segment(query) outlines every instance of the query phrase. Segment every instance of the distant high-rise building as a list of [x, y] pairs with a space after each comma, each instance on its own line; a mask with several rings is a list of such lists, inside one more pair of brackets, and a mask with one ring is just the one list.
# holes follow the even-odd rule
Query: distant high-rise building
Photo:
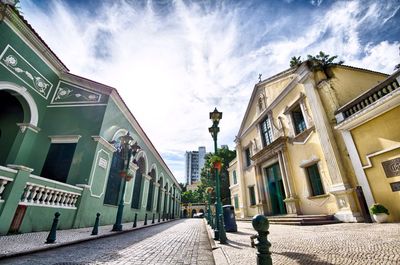
[[204, 147], [200, 147], [199, 146], [198, 151], [187, 151], [185, 155], [185, 171], [187, 184], [190, 185], [199, 181], [200, 181], [200, 173], [202, 168], [203, 168], [205, 160], [204, 157], [206, 154], [206, 148]]

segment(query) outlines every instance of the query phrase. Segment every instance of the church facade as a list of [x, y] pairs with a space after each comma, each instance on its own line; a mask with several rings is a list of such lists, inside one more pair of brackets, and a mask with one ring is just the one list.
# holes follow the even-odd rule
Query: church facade
[[[369, 127], [359, 128], [345, 126], [343, 122], [337, 126], [335, 117], [340, 109], [376, 85], [383, 82], [389, 75], [354, 67], [338, 65], [333, 65], [324, 71], [312, 71], [306, 61], [298, 67], [294, 67], [259, 82], [255, 86], [236, 139], [237, 160], [230, 164], [230, 186], [232, 198], [236, 205], [236, 215], [240, 218], [250, 217], [257, 214], [274, 215], [322, 215], [333, 216], [338, 220], [346, 222], [360, 222], [370, 213], [365, 209], [374, 203], [382, 201], [393, 211], [398, 211], [394, 203], [399, 194], [393, 191], [389, 194], [390, 185], [386, 182], [396, 183], [397, 175], [383, 183], [367, 173], [369, 184], [365, 176], [360, 178], [359, 168], [355, 167], [353, 157], [357, 152], [350, 152], [347, 140], [343, 138], [341, 129], [359, 131], [354, 140], [357, 147], [365, 145], [371, 147], [357, 149], [362, 160], [366, 166], [365, 156], [374, 150], [379, 153], [380, 136], [387, 139], [386, 156], [381, 159], [392, 160], [398, 157], [398, 133], [396, 119], [397, 108], [377, 119], [374, 129], [375, 134], [368, 135]], [[368, 206], [362, 207], [363, 199], [356, 190], [363, 190]], [[384, 123], [390, 123], [393, 128], [380, 131]], [[374, 186], [372, 196], [367, 186]], [[397, 213], [393, 220], [398, 220]]]

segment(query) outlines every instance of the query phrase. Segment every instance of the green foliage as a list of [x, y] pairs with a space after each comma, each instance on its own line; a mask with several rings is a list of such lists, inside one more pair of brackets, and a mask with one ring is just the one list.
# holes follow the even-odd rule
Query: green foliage
[[293, 68], [291, 67], [296, 67], [300, 65], [301, 65], [302, 62], [301, 57], [302, 56], [295, 57], [297, 56], [295, 56], [291, 58], [290, 63], [290, 67]]
[[197, 190], [193, 191], [189, 190], [182, 193], [181, 199], [182, 203], [203, 203], [205, 199], [204, 198], [204, 192]]
[[374, 204], [370, 207], [370, 212], [373, 214], [377, 214], [384, 213], [388, 215], [389, 215], [389, 212], [387, 208], [382, 205], [378, 203]]
[[308, 61], [307, 59], [308, 65], [312, 71], [323, 71], [328, 78], [330, 78], [334, 75], [329, 71], [328, 70], [329, 68], [334, 65], [341, 65], [345, 62], [342, 60], [335, 62], [335, 60], [339, 57], [337, 56], [331, 56], [321, 51], [316, 56], [308, 55]]
[[[205, 155], [205, 164], [201, 171], [201, 182], [199, 186], [199, 190], [201, 189], [204, 193], [207, 187], [215, 187], [215, 173], [212, 167], [212, 160], [216, 160], [220, 159], [222, 163], [221, 171], [219, 175], [221, 179], [221, 196], [222, 204], [231, 204], [230, 199], [229, 180], [229, 176], [227, 168], [229, 167], [229, 163], [235, 158], [237, 152], [227, 149], [229, 148], [222, 148], [217, 150], [217, 155], [209, 153]], [[215, 203], [215, 198], [212, 198], [212, 203]], [[211, 194], [215, 194], [215, 191]], [[203, 198], [207, 198], [206, 196]]]

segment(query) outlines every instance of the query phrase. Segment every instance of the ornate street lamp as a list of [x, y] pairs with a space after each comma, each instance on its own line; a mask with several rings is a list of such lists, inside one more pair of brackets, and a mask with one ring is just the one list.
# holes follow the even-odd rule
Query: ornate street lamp
[[[220, 179], [218, 175], [218, 170], [214, 169], [215, 173], [216, 185], [216, 205], [217, 203], [216, 211], [217, 221], [216, 228], [214, 231], [214, 235], [215, 239], [220, 240], [220, 243], [225, 244], [227, 239], [224, 226], [223, 224], [222, 209], [220, 186]], [[220, 131], [218, 126], [219, 122], [222, 118], [222, 112], [218, 112], [217, 108], [215, 108], [213, 112], [210, 113], [210, 118], [213, 122], [213, 125], [209, 128], [209, 132], [210, 132], [214, 141], [214, 145], [215, 155], [217, 155], [217, 136], [219, 131]]]
[[135, 142], [133, 142], [133, 138], [130, 135], [128, 131], [127, 134], [119, 137], [117, 145], [117, 155], [120, 155], [124, 162], [119, 175], [123, 178], [123, 183], [122, 190], [120, 194], [120, 198], [117, 213], [116, 220], [114, 225], [112, 231], [122, 231], [122, 219], [124, 204], [124, 197], [126, 186], [126, 182], [132, 178], [128, 174], [129, 168], [129, 164], [131, 157], [136, 155], [136, 153], [140, 150], [140, 146]]

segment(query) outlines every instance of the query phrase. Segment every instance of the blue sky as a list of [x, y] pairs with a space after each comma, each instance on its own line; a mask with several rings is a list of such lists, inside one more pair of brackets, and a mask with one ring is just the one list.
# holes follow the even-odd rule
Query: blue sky
[[351, 1], [293, 0], [271, 1], [184, 1], [180, 0], [172, 1], [163, 0], [155, 1], [100, 1], [22, 0], [21, 6], [24, 15], [36, 30], [73, 73], [84, 76], [117, 88], [123, 98], [179, 181], [184, 181], [184, 151], [197, 150], [198, 146], [206, 146], [208, 151], [212, 149], [212, 139], [207, 130], [211, 124], [207, 114], [216, 107], [225, 114], [220, 124], [219, 144], [228, 144], [231, 148], [252, 91], [260, 73], [266, 78], [289, 68], [290, 57], [317, 53], [321, 50], [332, 55], [337, 55], [349, 65], [390, 73], [399, 61], [400, 31], [400, 1], [381, 1], [355, 0]]

